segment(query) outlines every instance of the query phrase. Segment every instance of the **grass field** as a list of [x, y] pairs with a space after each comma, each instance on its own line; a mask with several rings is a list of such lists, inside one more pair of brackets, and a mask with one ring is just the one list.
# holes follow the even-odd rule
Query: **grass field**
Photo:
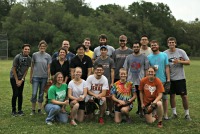
[[[43, 134], [50, 133], [54, 134], [58, 133], [62, 134], [66, 133], [77, 134], [105, 134], [110, 133], [110, 134], [141, 133], [163, 133], [161, 134], [168, 133], [168, 134], [175, 133], [184, 133], [188, 134], [189, 133], [193, 134], [200, 133], [200, 108], [198, 100], [200, 95], [200, 78], [199, 76], [200, 60], [192, 60], [190, 66], [185, 66], [185, 68], [187, 79], [187, 84], [189, 100], [190, 114], [192, 119], [193, 120], [189, 122], [184, 120], [184, 109], [183, 111], [181, 100], [179, 96], [176, 97], [177, 103], [177, 110], [179, 118], [175, 120], [163, 121], [164, 127], [160, 129], [157, 127], [157, 123], [151, 124], [145, 124], [144, 118], [140, 118], [135, 114], [136, 110], [136, 106], [131, 112], [131, 115], [134, 120], [133, 124], [120, 123], [122, 124], [115, 124], [108, 116], [106, 119], [104, 125], [99, 125], [96, 121], [86, 122], [79, 124], [75, 127], [71, 126], [69, 123], [65, 125], [61, 124], [56, 124], [52, 126], [47, 126], [45, 123], [45, 119], [46, 115], [40, 115], [30, 116], [31, 108], [30, 97], [31, 99], [31, 85], [29, 82], [29, 73], [26, 81], [24, 91], [23, 96], [24, 94], [23, 110], [26, 115], [21, 117], [11, 117], [11, 100], [12, 92], [9, 80], [9, 74], [12, 62], [11, 60], [5, 61], [0, 60], [0, 134], [10, 134], [14, 133], [19, 134], [28, 134], [32, 133], [36, 134], [43, 133]], [[169, 117], [171, 114], [171, 110], [169, 105]]]

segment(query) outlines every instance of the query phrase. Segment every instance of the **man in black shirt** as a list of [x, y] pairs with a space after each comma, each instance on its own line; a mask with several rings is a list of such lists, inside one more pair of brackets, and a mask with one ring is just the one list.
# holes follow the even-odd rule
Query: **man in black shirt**
[[92, 71], [92, 68], [93, 66], [91, 58], [89, 56], [85, 55], [85, 50], [86, 50], [85, 46], [81, 44], [82, 45], [78, 45], [76, 49], [77, 54], [71, 61], [70, 65], [71, 75], [71, 79], [75, 78], [74, 77], [74, 69], [77, 67], [81, 67], [82, 69], [82, 76], [81, 78], [85, 80], [86, 80], [89, 75], [91, 75]]

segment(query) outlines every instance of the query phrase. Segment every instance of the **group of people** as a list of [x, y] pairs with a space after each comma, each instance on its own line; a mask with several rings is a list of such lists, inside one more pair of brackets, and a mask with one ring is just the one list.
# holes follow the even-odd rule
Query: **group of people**
[[[185, 74], [183, 65], [189, 65], [190, 61], [185, 51], [176, 47], [177, 43], [175, 37], [168, 37], [167, 42], [169, 49], [163, 52], [159, 51], [159, 41], [153, 40], [149, 43], [148, 37], [145, 35], [142, 36], [140, 42], [134, 42], [131, 49], [127, 47], [127, 38], [124, 34], [119, 37], [119, 48], [115, 49], [111, 46], [107, 44], [107, 37], [104, 33], [99, 36], [99, 46], [94, 49], [94, 52], [90, 50], [91, 42], [89, 38], [84, 39], [83, 43], [76, 46], [76, 55], [69, 51], [70, 43], [66, 40], [62, 41], [62, 46], [58, 51], [54, 53], [52, 57], [46, 52], [47, 44], [44, 40], [40, 41], [38, 47], [40, 51], [33, 53], [32, 58], [29, 56], [30, 50], [30, 45], [25, 43], [22, 47], [22, 53], [15, 56], [10, 74], [10, 80], [13, 92], [12, 101], [12, 116], [23, 115], [22, 106], [23, 96], [22, 96], [25, 78], [29, 67], [31, 67], [30, 76], [30, 81], [32, 85], [32, 95], [31, 99], [32, 107], [31, 115], [39, 114], [43, 114], [43, 108], [44, 88], [46, 83], [53, 82], [48, 90], [47, 95], [47, 100], [44, 109], [47, 114], [46, 123], [51, 126], [54, 121], [65, 123], [68, 121], [68, 115], [66, 112], [66, 106], [70, 105], [70, 125], [77, 125], [76, 121], [80, 122], [84, 121], [85, 113], [89, 119], [94, 116], [95, 109], [99, 109], [99, 123], [104, 125], [104, 115], [107, 109], [111, 115], [114, 110], [114, 121], [119, 124], [124, 118], [128, 122], [132, 122], [129, 113], [132, 109], [137, 98], [137, 114], [145, 118], [148, 123], [152, 123], [158, 119], [158, 127], [163, 127], [162, 120], [167, 120], [178, 117], [176, 106], [175, 96], [180, 94], [185, 112], [185, 120], [191, 120], [189, 113]], [[168, 118], [168, 94], [170, 94], [170, 103], [172, 110], [172, 116]], [[164, 88], [165, 83], [171, 83], [169, 93]], [[16, 109], [16, 102], [18, 98], [18, 113]], [[36, 102], [38, 102], [38, 109], [36, 113]], [[147, 112], [150, 107], [153, 109], [149, 112]]]

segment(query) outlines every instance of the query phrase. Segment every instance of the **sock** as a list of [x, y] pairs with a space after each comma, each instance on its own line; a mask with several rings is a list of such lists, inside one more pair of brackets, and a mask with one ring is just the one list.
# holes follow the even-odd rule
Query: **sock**
[[177, 115], [176, 108], [175, 106], [173, 109], [172, 107], [172, 113]]
[[189, 109], [188, 109], [186, 110], [185, 111], [185, 115], [189, 115]]

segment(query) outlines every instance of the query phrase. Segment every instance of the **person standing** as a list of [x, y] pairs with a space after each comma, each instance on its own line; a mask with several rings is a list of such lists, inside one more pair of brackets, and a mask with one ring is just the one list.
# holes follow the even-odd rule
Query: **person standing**
[[133, 45], [133, 52], [132, 54], [127, 56], [124, 63], [123, 67], [128, 70], [128, 76], [127, 81], [129, 81], [133, 82], [134, 85], [136, 90], [138, 103], [138, 109], [136, 113], [136, 114], [140, 114], [141, 118], [143, 115], [143, 111], [142, 113], [140, 98], [139, 93], [139, 89], [138, 89], [140, 84], [140, 80], [144, 77], [146, 76], [146, 72], [149, 67], [149, 62], [146, 56], [145, 55], [140, 53], [140, 44], [137, 42], [136, 41]]
[[[73, 53], [69, 51], [70, 46], [70, 42], [67, 40], [65, 40], [62, 42], [62, 46], [61, 47], [65, 48], [67, 53], [66, 54], [66, 58], [69, 62], [70, 64], [71, 59], [76, 55], [74, 54]], [[52, 60], [56, 59], [57, 57], [58, 59], [59, 54], [60, 53], [56, 52], [52, 55]]]
[[119, 72], [120, 68], [122, 68], [124, 64], [125, 58], [129, 55], [133, 53], [133, 50], [129, 48], [126, 46], [127, 42], [127, 37], [125, 35], [121, 35], [120, 37], [119, 35], [119, 43], [120, 47], [119, 48], [115, 50], [113, 57], [113, 58], [115, 65], [115, 78], [114, 82], [118, 81], [120, 79], [119, 76]]
[[[13, 61], [13, 64], [10, 73], [10, 81], [12, 88], [13, 93], [12, 98], [12, 115], [15, 116], [19, 115], [22, 116], [24, 115], [24, 112], [22, 110], [23, 97], [23, 93], [25, 78], [29, 68], [31, 65], [31, 57], [29, 56], [30, 52], [30, 45], [28, 44], [24, 44], [22, 47], [22, 53], [16, 55]], [[16, 102], [18, 98], [18, 113], [16, 110]]]
[[175, 37], [169, 37], [167, 41], [169, 49], [168, 49], [165, 51], [164, 51], [168, 56], [170, 68], [171, 90], [170, 88], [170, 102], [172, 110], [172, 117], [170, 118], [177, 118], [176, 104], [175, 97], [176, 95], [180, 95], [182, 99], [183, 107], [185, 111], [185, 119], [190, 121], [191, 119], [189, 113], [188, 99], [187, 94], [186, 83], [186, 79], [184, 70], [183, 65], [190, 65], [190, 60], [185, 51], [176, 47], [177, 42]]
[[113, 56], [115, 49], [111, 46], [107, 44], [107, 40], [108, 40], [106, 35], [105, 34], [101, 34], [99, 37], [99, 46], [94, 49], [93, 60], [96, 60], [98, 56], [99, 57], [101, 54], [100, 50], [101, 46], [105, 45], [103, 46], [107, 46], [108, 51], [107, 55], [112, 58], [113, 58]]
[[114, 73], [115, 73], [114, 71], [115, 67], [113, 59], [108, 56], [107, 55], [108, 51], [107, 46], [101, 46], [100, 50], [101, 54], [100, 57], [97, 58], [94, 63], [94, 66], [98, 66], [96, 65], [101, 64], [103, 67], [104, 71], [103, 75], [106, 76], [107, 80], [108, 78], [109, 89], [106, 94], [107, 104], [107, 110], [109, 110], [109, 112], [111, 115], [112, 117], [113, 107], [113, 102], [111, 98], [110, 91], [110, 90], [114, 83]]
[[[32, 105], [32, 111], [30, 115], [34, 115], [35, 113], [36, 103], [38, 100], [38, 113], [41, 114], [42, 114], [42, 105], [44, 93], [44, 86], [46, 85], [47, 81], [49, 81], [51, 80], [50, 75], [50, 71], [51, 57], [47, 52], [46, 54], [47, 44], [43, 39], [42, 41], [40, 41], [38, 46], [39, 50], [38, 52], [33, 53], [32, 57], [32, 61], [30, 75], [30, 82], [32, 85], [32, 95], [31, 99]], [[38, 90], [39, 88], [39, 94], [38, 99], [37, 101], [37, 96]]]
[[54, 76], [53, 81], [53, 85], [49, 88], [47, 98], [47, 103], [44, 107], [47, 114], [46, 123], [48, 125], [52, 125], [53, 123], [53, 121], [55, 121], [63, 123], [67, 123], [68, 119], [68, 116], [65, 109], [66, 105], [70, 104], [69, 103], [69, 101], [67, 99], [67, 84], [64, 84], [63, 81], [64, 78], [61, 72], [57, 72]]
[[141, 44], [140, 53], [146, 55], [147, 56], [152, 53], [152, 51], [150, 47], [148, 47], [149, 42], [148, 37], [147, 35], [143, 35], [141, 38], [140, 42]]
[[137, 97], [135, 90], [135, 86], [134, 86], [133, 82], [127, 81], [127, 70], [125, 68], [121, 68], [119, 71], [120, 79], [119, 81], [115, 82], [112, 88], [111, 89], [112, 98], [115, 103], [116, 101], [115, 108], [115, 119], [114, 119], [116, 123], [120, 123], [122, 120], [122, 115], [125, 115], [126, 117], [126, 121], [129, 123], [131, 123], [131, 119], [129, 113], [132, 110], [133, 104], [132, 105], [133, 102]]
[[[99, 106], [100, 111], [99, 122], [100, 124], [104, 124], [104, 121], [103, 116], [106, 110], [106, 91], [109, 89], [108, 82], [107, 78], [103, 75], [104, 71], [103, 66], [100, 64], [98, 64], [98, 65], [94, 67], [94, 74], [89, 76], [86, 81], [87, 81], [88, 89], [88, 95], [90, 96], [87, 96], [87, 100], [91, 100], [89, 99], [94, 98], [94, 100]], [[91, 111], [90, 109], [87, 110]]]
[[75, 121], [75, 119], [80, 122], [83, 122], [84, 118], [85, 106], [85, 98], [87, 94], [87, 84], [85, 80], [81, 79], [82, 71], [83, 70], [79, 67], [76, 67], [75, 70], [75, 74], [74, 79], [69, 82], [68, 91], [68, 95], [70, 102], [71, 111], [70, 116], [71, 116], [71, 120], [70, 124], [75, 126], [78, 124]]
[[57, 72], [61, 72], [63, 74], [64, 78], [63, 80], [65, 80], [62, 82], [67, 83], [69, 76], [70, 71], [69, 68], [69, 62], [66, 58], [66, 56], [67, 52], [65, 48], [60, 48], [58, 51], [58, 58], [54, 59], [51, 64], [50, 68], [51, 74], [52, 79]]
[[74, 72], [76, 71], [74, 71], [76, 67], [81, 67], [82, 69], [82, 76], [81, 78], [85, 80], [86, 80], [88, 76], [92, 73], [92, 68], [93, 66], [91, 58], [89, 56], [85, 55], [85, 51], [86, 49], [84, 45], [81, 44], [77, 46], [76, 50], [77, 54], [71, 61], [70, 66], [71, 78], [74, 79]]
[[[152, 54], [148, 55], [148, 59], [150, 64], [150, 66], [152, 66], [156, 68], [156, 77], [157, 77], [162, 81], [163, 85], [167, 82], [170, 82], [170, 71], [169, 66], [168, 57], [166, 53], [162, 52], [159, 51], [159, 45], [158, 41], [154, 40], [153, 40], [149, 43], [151, 44], [151, 48], [153, 52]], [[163, 94], [162, 98], [163, 102], [164, 114], [164, 119], [166, 120], [170, 119], [168, 117], [168, 99], [167, 94]]]
[[85, 46], [86, 50], [85, 51], [85, 55], [89, 56], [92, 60], [93, 56], [94, 52], [90, 50], [91, 42], [90, 38], [85, 38], [83, 44]]
[[[141, 106], [144, 110], [144, 108], [149, 106], [150, 105], [154, 104], [155, 107], [154, 107], [157, 112], [156, 111], [158, 118], [158, 122], [157, 126], [160, 128], [163, 127], [162, 121], [163, 115], [163, 107], [161, 99], [162, 99], [162, 95], [164, 91], [164, 88], [160, 79], [155, 76], [156, 74], [156, 69], [153, 67], [149, 67], [147, 77], [145, 77], [141, 80], [139, 88], [140, 92], [141, 104]], [[156, 119], [155, 116], [152, 115], [152, 112], [148, 113], [145, 113], [145, 118], [148, 123], [152, 123], [155, 122]]]

